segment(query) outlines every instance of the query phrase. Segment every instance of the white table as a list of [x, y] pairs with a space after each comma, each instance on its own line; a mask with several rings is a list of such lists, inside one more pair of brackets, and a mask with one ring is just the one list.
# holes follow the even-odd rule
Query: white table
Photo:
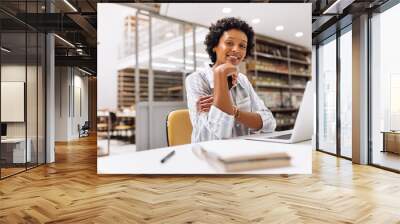
[[[30, 138], [27, 138], [26, 143], [27, 141], [27, 146], [26, 155], [25, 152], [25, 138], [7, 138], [5, 139], [1, 139], [1, 144], [5, 145], [9, 145], [8, 144], [14, 145], [13, 152], [13, 158], [12, 162], [15, 163], [20, 163], [31, 162], [31, 148], [32, 142]], [[27, 162], [26, 160], [27, 158]]]
[[[273, 168], [241, 172], [221, 172], [216, 170], [208, 163], [195, 155], [192, 151], [192, 144], [154, 149], [150, 150], [128, 153], [120, 155], [112, 155], [104, 157], [98, 157], [97, 164], [97, 168], [98, 174], [311, 174], [312, 170], [312, 150], [311, 141], [308, 141], [295, 144], [274, 143], [270, 142], [253, 141], [241, 139], [234, 139], [230, 140], [222, 140], [221, 145], [225, 147], [242, 147], [250, 149], [264, 147], [273, 151], [283, 151], [288, 153], [291, 157], [291, 167]], [[175, 150], [175, 154], [165, 163], [160, 163], [160, 160], [173, 150]], [[214, 144], [207, 141], [205, 144]]]

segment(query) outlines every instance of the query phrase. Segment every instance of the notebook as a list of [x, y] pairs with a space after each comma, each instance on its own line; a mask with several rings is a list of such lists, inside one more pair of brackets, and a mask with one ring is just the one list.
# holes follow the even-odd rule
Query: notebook
[[193, 152], [199, 157], [206, 161], [216, 169], [229, 172], [240, 171], [245, 171], [258, 169], [275, 168], [289, 166], [291, 158], [286, 152], [264, 148], [249, 148], [248, 141], [242, 140], [222, 140], [218, 141], [214, 141], [197, 144], [193, 146]]

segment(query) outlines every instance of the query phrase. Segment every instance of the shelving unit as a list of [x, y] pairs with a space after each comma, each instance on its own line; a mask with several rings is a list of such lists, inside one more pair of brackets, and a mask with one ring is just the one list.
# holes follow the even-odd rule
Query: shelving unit
[[118, 108], [131, 108], [134, 106], [135, 100], [135, 92], [134, 87], [135, 89], [134, 82], [134, 69], [128, 68], [123, 70], [118, 71]]
[[274, 115], [277, 121], [277, 130], [287, 130], [293, 128], [297, 113], [300, 105], [307, 81], [311, 79], [311, 53], [309, 49], [286, 43], [263, 36], [257, 35], [256, 38], [255, 50], [252, 58], [247, 59], [246, 72], [257, 93]]
[[[165, 71], [153, 70], [154, 78], [154, 101], [183, 101], [183, 80], [181, 72], [169, 72]], [[122, 109], [125, 108], [134, 108], [135, 102], [135, 70], [131, 68], [126, 69], [118, 71], [118, 108]], [[148, 70], [141, 69], [139, 74], [140, 84], [139, 86], [140, 98], [141, 101], [148, 101]]]
[[[153, 70], [154, 86], [154, 101], [158, 102], [163, 101], [183, 101], [183, 72], [170, 72], [157, 70]], [[135, 115], [135, 69], [131, 68], [128, 68], [118, 71], [118, 107], [119, 111], [129, 111]], [[125, 115], [121, 112], [116, 114], [116, 120], [113, 124], [112, 129], [113, 136], [115, 135], [121, 139], [125, 139], [131, 143], [134, 143], [135, 139], [135, 116], [129, 116]], [[140, 81], [139, 85], [140, 101], [148, 101], [148, 81], [149, 75], [147, 69], [139, 69], [139, 79]], [[106, 134], [107, 120], [103, 119], [98, 121], [98, 128], [103, 128], [103, 130]]]

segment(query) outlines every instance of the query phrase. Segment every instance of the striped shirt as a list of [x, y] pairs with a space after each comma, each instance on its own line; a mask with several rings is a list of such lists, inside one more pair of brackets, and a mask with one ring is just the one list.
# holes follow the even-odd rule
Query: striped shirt
[[248, 135], [252, 133], [267, 132], [271, 132], [275, 130], [276, 126], [276, 122], [270, 110], [265, 106], [263, 101], [257, 95], [247, 77], [243, 74], [239, 72], [237, 85], [230, 89], [230, 96], [233, 104], [241, 111], [255, 112], [260, 115], [263, 123], [262, 128], [258, 130], [251, 129], [238, 122], [235, 121], [234, 116], [228, 114], [222, 111], [217, 107], [212, 105], [209, 112], [198, 112], [196, 104], [201, 96], [213, 95], [213, 72], [211, 67], [208, 66], [204, 69], [190, 74], [186, 79], [186, 85], [187, 101], [191, 122], [193, 127], [191, 139], [192, 143], [220, 139], [227, 139], [238, 136]]

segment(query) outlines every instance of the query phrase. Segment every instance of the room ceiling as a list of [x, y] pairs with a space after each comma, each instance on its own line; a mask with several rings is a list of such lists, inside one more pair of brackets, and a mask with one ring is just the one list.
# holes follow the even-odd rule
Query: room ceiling
[[[160, 6], [160, 14], [166, 16], [181, 20], [203, 25], [208, 27], [219, 19], [225, 17], [239, 17], [247, 22], [252, 26], [256, 33], [302, 46], [311, 48], [311, 3], [305, 4], [282, 3], [278, 4], [252, 3], [225, 3], [203, 4], [181, 3], [162, 3]], [[231, 13], [225, 13], [221, 11], [225, 8], [231, 8]], [[285, 27], [281, 32], [275, 29], [278, 25]], [[255, 25], [252, 20], [257, 18], [261, 21]], [[298, 32], [305, 34], [301, 37], [294, 36]]]

